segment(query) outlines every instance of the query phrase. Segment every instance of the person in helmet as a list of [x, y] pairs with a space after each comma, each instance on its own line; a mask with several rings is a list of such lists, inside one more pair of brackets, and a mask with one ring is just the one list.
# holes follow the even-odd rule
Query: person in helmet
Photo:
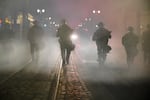
[[136, 56], [138, 52], [137, 47], [137, 43], [138, 45], [139, 40], [138, 36], [134, 33], [134, 28], [131, 26], [129, 26], [127, 30], [129, 31], [126, 33], [125, 34], [122, 38], [122, 43], [125, 49], [127, 57], [127, 62], [128, 66], [131, 66], [133, 64], [135, 56]]
[[98, 28], [94, 33], [92, 37], [92, 40], [96, 42], [97, 49], [98, 55], [98, 60], [100, 63], [104, 63], [105, 59], [106, 61], [106, 57], [107, 53], [111, 50], [111, 48], [108, 44], [108, 42], [111, 37], [111, 31], [110, 31], [104, 27], [104, 26], [103, 22], [99, 22], [101, 23], [98, 23]]

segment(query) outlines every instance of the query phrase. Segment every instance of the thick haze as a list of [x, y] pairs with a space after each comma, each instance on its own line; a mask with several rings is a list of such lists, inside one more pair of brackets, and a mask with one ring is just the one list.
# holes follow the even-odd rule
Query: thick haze
[[[87, 34], [82, 38], [78, 37], [83, 41], [78, 41], [76, 45], [76, 50], [80, 55], [83, 62], [92, 64], [89, 67], [88, 65], [89, 69], [87, 67], [85, 72], [95, 73], [93, 72], [95, 71], [90, 67], [92, 66], [96, 66], [97, 64], [97, 54], [96, 47], [94, 43], [91, 39], [92, 34], [93, 34], [96, 29], [95, 25], [100, 21], [103, 21], [106, 27], [107, 28], [112, 31], [112, 38], [109, 42], [109, 43], [112, 47], [112, 51], [108, 55], [107, 62], [107, 66], [110, 67], [114, 68], [114, 66], [118, 68], [119, 67], [127, 68], [126, 65], [126, 56], [125, 51], [121, 43], [121, 38], [125, 32], [128, 25], [132, 25], [135, 29], [136, 32], [137, 30], [137, 23], [138, 25], [137, 13], [139, 10], [145, 9], [144, 6], [143, 6], [146, 0], [0, 0], [0, 12], [2, 12], [7, 15], [11, 14], [16, 15], [12, 12], [18, 10], [18, 11], [22, 11], [24, 10], [31, 13], [33, 16], [37, 17], [36, 9], [46, 9], [45, 15], [42, 16], [52, 16], [52, 18], [59, 22], [60, 20], [65, 18], [70, 26], [73, 28], [77, 27], [78, 24], [83, 23], [85, 22], [85, 18], [89, 18], [90, 17], [95, 20], [91, 24], [87, 24], [88, 28], [88, 31], [81, 31], [77, 34]], [[30, 57], [29, 45], [27, 41], [23, 41], [19, 43], [21, 41], [17, 40], [12, 40], [14, 41], [8, 41], [4, 46], [2, 42], [1, 44], [0, 42], [0, 52], [2, 55], [0, 59], [0, 65], [3, 66], [9, 64], [11, 67], [12, 63], [15, 67], [17, 62], [18, 63], [23, 62], [24, 59]], [[56, 37], [47, 37], [45, 40], [45, 46], [41, 52], [41, 56], [42, 56], [41, 60], [42, 62], [47, 64], [48, 63], [50, 64], [55, 63], [54, 57], [56, 59], [59, 53], [59, 46]], [[131, 73], [125, 73], [125, 76], [129, 74], [135, 73], [134, 75], [136, 76], [136, 71], [142, 71], [144, 71], [140, 73], [142, 74], [146, 71], [144, 67], [143, 70], [141, 70], [142, 66], [142, 62], [141, 58], [142, 54], [139, 50], [139, 54], [136, 59], [135, 62], [138, 66], [133, 68], [131, 72]], [[105, 71], [105, 69], [101, 71], [104, 77], [101, 78], [105, 79], [105, 74], [110, 78], [111, 78], [111, 74], [109, 74], [107, 68]], [[99, 10], [102, 12], [99, 14], [94, 14], [93, 15], [92, 10]], [[113, 74], [116, 73], [116, 70], [111, 73]], [[140, 66], [139, 70], [136, 68]], [[120, 73], [120, 71], [118, 75], [119, 77]], [[53, 34], [51, 33], [49, 32], [49, 34]], [[96, 68], [95, 70], [97, 70], [97, 66]], [[95, 77], [94, 75], [92, 78]], [[1, 2], [4, 1], [6, 2]], [[88, 37], [87, 35], [88, 32]], [[108, 70], [111, 71], [113, 70]]]

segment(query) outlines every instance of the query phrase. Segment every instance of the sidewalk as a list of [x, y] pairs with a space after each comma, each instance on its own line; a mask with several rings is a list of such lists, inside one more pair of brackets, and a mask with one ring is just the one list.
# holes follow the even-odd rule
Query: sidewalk
[[63, 66], [63, 73], [62, 71], [61, 76], [59, 88], [57, 99], [58, 100], [92, 100], [92, 97], [90, 91], [89, 92], [85, 85], [83, 81], [80, 79], [79, 74], [77, 70], [77, 66], [73, 60], [71, 63], [71, 64]]

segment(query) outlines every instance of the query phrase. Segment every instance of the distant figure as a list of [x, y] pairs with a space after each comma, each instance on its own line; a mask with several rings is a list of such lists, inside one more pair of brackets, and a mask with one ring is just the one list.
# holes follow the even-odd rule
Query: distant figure
[[43, 46], [43, 42], [42, 44], [43, 41], [42, 40], [44, 35], [44, 31], [41, 26], [40, 26], [38, 21], [35, 20], [33, 23], [33, 26], [29, 29], [28, 34], [28, 39], [30, 43], [30, 47], [32, 56], [32, 61], [38, 61], [39, 57], [39, 51]]
[[63, 66], [65, 64], [69, 64], [69, 60], [70, 56], [72, 50], [74, 50], [75, 46], [72, 42], [71, 38], [70, 38], [72, 34], [73, 30], [72, 28], [71, 28], [67, 25], [65, 20], [62, 20], [61, 24], [62, 22], [62, 25], [58, 28], [57, 35], [55, 36], [59, 37], [59, 41], [61, 52], [62, 59], [63, 61]]
[[138, 52], [137, 47], [137, 43], [138, 45], [139, 40], [138, 36], [134, 33], [134, 28], [130, 26], [128, 27], [128, 31], [122, 38], [122, 43], [125, 49], [127, 56], [127, 62], [128, 66], [131, 66], [133, 64], [135, 56], [136, 56]]
[[144, 53], [144, 60], [145, 64], [148, 63], [149, 65], [150, 61], [150, 24], [147, 25], [147, 30], [143, 32], [142, 39], [142, 45]]
[[109, 29], [104, 28], [104, 25], [101, 21], [98, 25], [98, 30], [97, 28], [96, 32], [94, 32], [92, 39], [92, 40], [96, 42], [97, 49], [98, 53], [98, 59], [99, 63], [103, 64], [104, 63], [106, 59], [107, 53], [110, 53], [108, 52], [112, 49], [111, 48], [108, 44], [108, 42], [111, 37], [111, 31], [107, 30]]

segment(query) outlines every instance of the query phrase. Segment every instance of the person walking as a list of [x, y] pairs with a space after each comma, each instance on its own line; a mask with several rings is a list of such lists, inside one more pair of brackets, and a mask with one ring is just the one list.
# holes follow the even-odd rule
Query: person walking
[[70, 56], [72, 50], [74, 50], [75, 46], [72, 41], [71, 38], [71, 34], [72, 36], [73, 29], [66, 24], [66, 20], [64, 18], [61, 22], [60, 28], [59, 26], [56, 36], [60, 39], [57, 41], [59, 41], [61, 52], [62, 62], [63, 66], [65, 64], [69, 64], [69, 60]]
[[131, 26], [128, 27], [128, 31], [122, 38], [122, 43], [125, 49], [127, 57], [127, 62], [128, 66], [131, 66], [133, 64], [135, 56], [138, 54], [137, 45], [139, 41], [139, 40], [138, 36], [134, 33], [134, 28]]
[[33, 21], [33, 26], [29, 29], [28, 34], [28, 39], [30, 43], [31, 54], [32, 56], [32, 61], [36, 61], [37, 62], [39, 58], [39, 52], [40, 50], [43, 46], [44, 45], [43, 42], [44, 31], [43, 28], [42, 28], [37, 20]]
[[99, 22], [98, 26], [98, 30], [97, 28], [96, 33], [95, 31], [92, 37], [92, 40], [96, 42], [97, 49], [98, 55], [98, 59], [99, 63], [103, 64], [104, 63], [106, 59], [107, 53], [110, 53], [108, 52], [112, 49], [111, 48], [108, 44], [108, 42], [111, 37], [111, 31], [110, 31], [104, 27], [104, 26], [103, 22]]

